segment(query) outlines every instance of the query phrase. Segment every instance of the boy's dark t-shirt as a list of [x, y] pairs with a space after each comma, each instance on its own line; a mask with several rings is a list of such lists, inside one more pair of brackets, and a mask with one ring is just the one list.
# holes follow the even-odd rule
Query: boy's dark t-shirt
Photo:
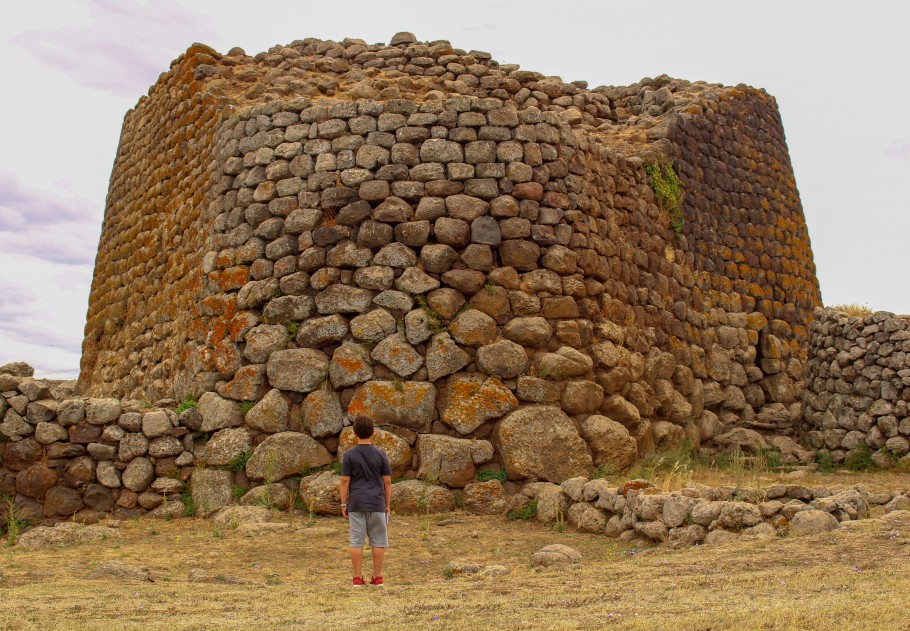
[[384, 486], [382, 477], [391, 475], [390, 464], [386, 453], [372, 445], [359, 444], [344, 452], [342, 460], [342, 476], [350, 476], [350, 481], [347, 511], [352, 512], [385, 512], [386, 508]]

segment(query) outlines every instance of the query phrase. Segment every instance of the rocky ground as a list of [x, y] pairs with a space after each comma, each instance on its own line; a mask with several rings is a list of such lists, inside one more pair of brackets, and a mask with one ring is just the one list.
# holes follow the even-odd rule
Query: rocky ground
[[[346, 523], [341, 519], [271, 513], [258, 507], [230, 507], [213, 519], [168, 521], [140, 519], [86, 526], [68, 523], [23, 534], [17, 545], [0, 548], [0, 628], [40, 629], [144, 628], [148, 629], [319, 628], [434, 628], [585, 629], [606, 627], [644, 629], [787, 629], [828, 628], [861, 619], [865, 628], [906, 629], [910, 621], [904, 605], [910, 578], [899, 570], [910, 540], [910, 512], [893, 512], [885, 519], [880, 507], [867, 519], [843, 523], [835, 531], [799, 536], [794, 534], [673, 550], [668, 547], [637, 548], [600, 535], [575, 532], [572, 528], [459, 513], [393, 518], [385, 589], [351, 590], [346, 553]], [[905, 475], [865, 474], [853, 478], [879, 491], [906, 486]], [[843, 476], [830, 476], [829, 484], [841, 484]]]

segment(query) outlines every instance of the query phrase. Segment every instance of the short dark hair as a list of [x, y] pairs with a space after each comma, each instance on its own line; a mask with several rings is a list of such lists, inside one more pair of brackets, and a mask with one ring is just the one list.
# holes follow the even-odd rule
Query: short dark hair
[[366, 439], [371, 437], [374, 433], [374, 424], [371, 418], [364, 416], [357, 416], [353, 422], [353, 430], [359, 439]]

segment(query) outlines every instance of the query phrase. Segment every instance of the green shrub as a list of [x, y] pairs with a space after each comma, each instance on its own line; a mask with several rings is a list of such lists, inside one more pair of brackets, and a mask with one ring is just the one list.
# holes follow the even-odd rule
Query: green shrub
[[505, 470], [499, 469], [485, 469], [478, 472], [476, 476], [478, 481], [483, 482], [494, 480], [498, 480], [504, 484], [507, 480], [507, 474]]
[[849, 469], [855, 471], [862, 471], [877, 468], [871, 457], [871, 451], [867, 445], [862, 444], [849, 453], [845, 460], [845, 466]]
[[538, 510], [538, 504], [536, 498], [523, 508], [511, 510], [507, 516], [509, 520], [526, 520], [534, 518], [537, 514]]
[[818, 471], [822, 473], [830, 473], [834, 470], [833, 461], [830, 451], [821, 449], [823, 450], [817, 450], [816, 455], [816, 461], [819, 466]]
[[682, 211], [684, 196], [680, 181], [671, 164], [666, 163], [661, 160], [654, 164], [644, 166], [648, 176], [649, 182], [659, 207], [662, 211], [667, 213], [673, 231], [677, 237], [681, 235], [684, 224], [684, 217]]
[[189, 409], [197, 407], [198, 402], [194, 396], [190, 394], [188, 394], [182, 403], [177, 407], [176, 411], [177, 415], [182, 413]]
[[241, 413], [245, 416], [257, 403], [256, 401], [242, 401], [239, 405]]
[[195, 516], [197, 508], [196, 507], [190, 490], [189, 485], [185, 484], [181, 492], [180, 500], [184, 505], [184, 515], [187, 517], [191, 517]]
[[226, 465], [225, 469], [235, 472], [244, 471], [248, 461], [252, 455], [253, 449], [249, 449], [237, 455]]
[[286, 327], [289, 339], [295, 339], [299, 331], [302, 322], [296, 321], [292, 321], [287, 324]]

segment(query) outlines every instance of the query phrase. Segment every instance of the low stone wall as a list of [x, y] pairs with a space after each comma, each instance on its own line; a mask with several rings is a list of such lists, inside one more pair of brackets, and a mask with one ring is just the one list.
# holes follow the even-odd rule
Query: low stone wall
[[812, 326], [805, 382], [803, 431], [805, 439], [813, 448], [829, 450], [835, 463], [841, 463], [855, 455], [863, 457], [870, 454], [875, 465], [885, 468], [893, 465], [895, 460], [910, 453], [910, 325], [910, 317], [879, 312], [863, 317], [852, 317], [832, 309], [818, 309]]

